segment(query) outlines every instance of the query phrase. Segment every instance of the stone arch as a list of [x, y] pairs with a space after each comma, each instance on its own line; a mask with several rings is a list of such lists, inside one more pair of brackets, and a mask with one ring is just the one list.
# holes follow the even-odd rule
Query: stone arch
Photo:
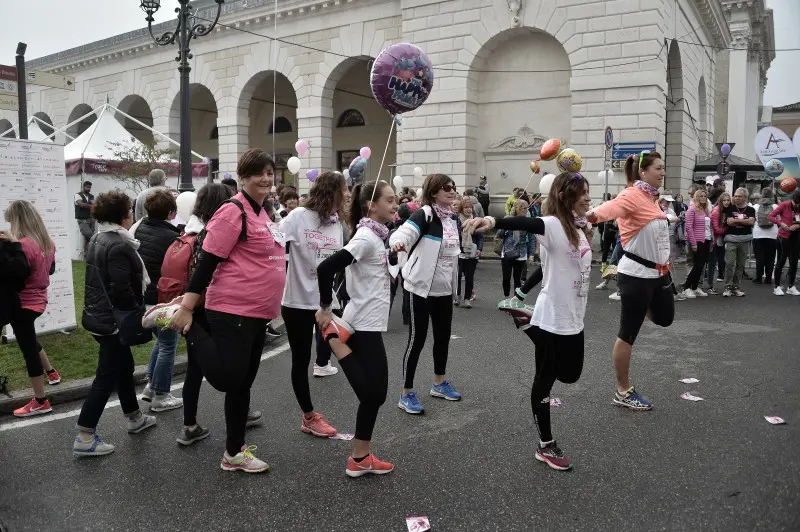
[[33, 117], [37, 119], [35, 121], [41, 131], [49, 138], [54, 140], [54, 135], [55, 129], [53, 126], [53, 121], [47, 113], [41, 112], [33, 113]]
[[[74, 139], [84, 132], [90, 126], [97, 120], [97, 114], [92, 114], [67, 128], [66, 133]], [[70, 124], [75, 121], [93, 111], [92, 107], [85, 103], [81, 103], [74, 107], [69, 116], [67, 123]], [[66, 141], [71, 141], [71, 139], [67, 137]]]
[[13, 128], [13, 124], [9, 120], [5, 119], [0, 119], [0, 134], [5, 138], [16, 138], [16, 133]]
[[[141, 96], [134, 93], [123, 98], [117, 106], [119, 110], [127, 114], [151, 128], [153, 127], [154, 122], [152, 109], [146, 100]], [[147, 145], [153, 145], [155, 140], [152, 132], [146, 128], [124, 116], [115, 113], [117, 119], [130, 134], [143, 143]]]
[[[688, 103], [685, 97], [682, 59], [679, 45], [674, 39], [670, 45], [668, 54], [667, 67], [666, 124], [665, 129], [664, 158], [667, 169], [664, 187], [680, 191], [683, 179], [691, 180], [691, 169], [694, 165], [693, 158], [689, 156], [686, 137], [687, 129], [685, 125], [687, 114]], [[687, 165], [690, 173], [684, 176]]]
[[355, 108], [350, 108], [341, 113], [336, 119], [336, 128], [349, 127], [359, 127], [367, 125], [363, 113], [359, 110]]
[[[216, 101], [210, 89], [204, 85], [197, 83], [191, 83], [189, 89], [189, 116], [191, 136], [191, 150], [211, 159], [213, 170], [217, 169], [219, 157], [219, 144], [217, 139], [212, 139], [211, 134], [217, 126], [218, 110]], [[170, 110], [169, 127], [170, 137], [179, 142], [180, 138], [181, 117], [180, 113], [181, 103], [181, 95], [180, 90], [174, 97]], [[172, 148], [179, 149], [174, 144]]]

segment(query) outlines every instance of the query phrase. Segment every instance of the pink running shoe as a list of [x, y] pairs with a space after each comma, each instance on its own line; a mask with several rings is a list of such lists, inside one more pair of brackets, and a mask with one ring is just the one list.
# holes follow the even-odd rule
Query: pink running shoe
[[348, 459], [348, 463], [346, 471], [347, 475], [354, 478], [367, 474], [376, 474], [380, 475], [392, 472], [394, 468], [391, 463], [382, 461], [373, 455], [375, 454], [370, 454], [358, 463], [351, 455]]
[[13, 411], [13, 415], [17, 417], [27, 417], [44, 414], [52, 412], [52, 408], [48, 399], [45, 399], [44, 403], [39, 404], [34, 397], [29, 403], [22, 407]]
[[182, 295], [169, 302], [158, 304], [146, 311], [142, 319], [142, 327], [148, 329], [158, 327], [162, 329], [167, 329], [172, 316], [180, 307], [182, 300]]
[[331, 338], [337, 338], [342, 343], [346, 344], [352, 334], [355, 332], [349, 324], [342, 319], [333, 314], [333, 318], [327, 327], [322, 332], [323, 339], [327, 341]]
[[304, 414], [302, 419], [301, 430], [306, 433], [309, 433], [315, 436], [327, 438], [337, 434], [337, 430], [331, 426], [325, 416], [317, 412], [315, 412], [311, 418], [307, 418]]
[[46, 373], [46, 376], [48, 380], [48, 384], [51, 385], [56, 385], [60, 383], [61, 379], [60, 375], [57, 370], [56, 371], [54, 367], [52, 373]]

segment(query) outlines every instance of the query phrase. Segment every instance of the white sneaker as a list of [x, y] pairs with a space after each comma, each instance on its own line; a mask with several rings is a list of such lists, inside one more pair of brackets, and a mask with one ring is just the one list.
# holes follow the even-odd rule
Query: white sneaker
[[167, 329], [171, 318], [174, 313], [181, 308], [182, 296], [179, 297], [168, 303], [157, 304], [147, 311], [142, 318], [142, 328], [149, 329], [157, 327], [163, 329]]
[[685, 294], [685, 290], [681, 291], [678, 292], [678, 293], [674, 295], [674, 300], [677, 301], [683, 301], [687, 299]]
[[608, 280], [603, 280], [601, 283], [596, 286], [596, 290], [607, 290], [608, 288]]
[[314, 363], [313, 370], [313, 375], [316, 377], [323, 377], [336, 375], [339, 371], [337, 367], [335, 367], [331, 361], [326, 366], [320, 366]]
[[176, 409], [183, 407], [183, 399], [174, 397], [171, 393], [161, 394], [156, 393], [153, 397], [150, 408], [151, 411], [156, 412], [161, 412]]
[[148, 383], [143, 391], [141, 398], [142, 401], [147, 402], [151, 402], [156, 394], [155, 393], [151, 388], [149, 383]]
[[745, 296], [745, 292], [744, 292], [738, 288], [733, 290], [733, 295], [737, 297], [743, 297]]
[[774, 289], [773, 294], [777, 296], [784, 296], [785, 294], [783, 290], [780, 286], [776, 286]]
[[725, 289], [725, 290], [722, 295], [724, 296], [722, 297], [730, 297], [734, 294], [733, 293], [730, 289]]
[[684, 296], [688, 299], [693, 299], [697, 297], [694, 291], [688, 288], [684, 290]]
[[617, 301], [619, 301], [621, 300], [621, 296], [620, 296], [618, 291], [609, 295], [609, 299]]
[[698, 287], [694, 292], [697, 297], [708, 297], [708, 294]]
[[259, 459], [251, 453], [258, 448], [255, 446], [245, 446], [234, 456], [230, 456], [225, 450], [221, 463], [221, 469], [228, 471], [235, 471], [240, 470], [249, 473], [259, 473], [269, 471], [270, 467], [267, 463]]
[[786, 294], [796, 296], [800, 296], [800, 292], [795, 286], [791, 286], [786, 292]]

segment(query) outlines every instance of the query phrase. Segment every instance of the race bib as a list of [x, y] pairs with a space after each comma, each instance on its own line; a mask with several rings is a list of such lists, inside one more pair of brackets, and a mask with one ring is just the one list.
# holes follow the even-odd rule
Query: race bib
[[800, 213], [794, 215], [794, 222], [796, 223], [800, 223]]
[[442, 241], [442, 255], [448, 257], [453, 257], [458, 255], [460, 250], [459, 251], [458, 239], [447, 239]]
[[465, 244], [463, 247], [463, 252], [466, 256], [467, 255], [471, 256], [475, 254], [477, 250], [477, 246], [473, 243], [469, 243], [471, 244]]
[[267, 226], [273, 238], [277, 243], [283, 247], [285, 247], [286, 241], [286, 237], [284, 233], [279, 229], [278, 225], [272, 222], [268, 222]]
[[591, 267], [581, 269], [581, 273], [580, 286], [578, 292], [579, 297], [588, 297], [589, 288], [591, 271]]
[[670, 244], [668, 227], [666, 221], [665, 221], [662, 226], [658, 232], [657, 242], [657, 246], [659, 253], [660, 257], [669, 257], [670, 253]]
[[338, 250], [328, 249], [317, 249], [316, 254], [316, 265], [318, 266], [326, 259], [333, 255]]

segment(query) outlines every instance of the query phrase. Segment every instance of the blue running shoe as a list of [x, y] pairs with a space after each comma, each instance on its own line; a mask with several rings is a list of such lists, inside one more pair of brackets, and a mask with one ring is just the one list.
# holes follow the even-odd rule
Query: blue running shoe
[[633, 410], [639, 410], [643, 411], [652, 409], [652, 403], [644, 397], [635, 391], [634, 387], [632, 387], [623, 394], [616, 392], [613, 402], [615, 405], [629, 408]]
[[445, 380], [441, 384], [437, 385], [433, 385], [430, 391], [430, 395], [434, 397], [443, 398], [452, 401], [457, 401], [461, 399], [461, 394], [457, 392], [449, 382], [450, 381]]
[[399, 402], [398, 407], [402, 409], [406, 412], [410, 414], [424, 414], [424, 408], [418, 400], [415, 392], [409, 391], [405, 396], [401, 394]]

